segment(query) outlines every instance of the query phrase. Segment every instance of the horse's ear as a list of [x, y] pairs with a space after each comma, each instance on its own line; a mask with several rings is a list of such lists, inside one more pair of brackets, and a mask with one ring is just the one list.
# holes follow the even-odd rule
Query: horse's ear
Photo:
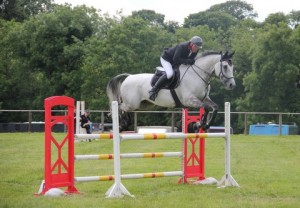
[[228, 55], [228, 58], [232, 58], [235, 53], [235, 51], [234, 51]]
[[223, 54], [221, 58], [222, 60], [227, 59], [228, 55], [228, 51], [226, 51], [225, 54]]

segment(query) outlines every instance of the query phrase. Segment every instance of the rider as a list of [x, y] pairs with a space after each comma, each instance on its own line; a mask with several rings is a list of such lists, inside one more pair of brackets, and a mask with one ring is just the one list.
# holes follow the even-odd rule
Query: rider
[[194, 36], [188, 41], [179, 44], [173, 47], [164, 50], [162, 55], [160, 58], [161, 63], [165, 71], [165, 73], [160, 77], [156, 83], [149, 92], [149, 99], [153, 101], [155, 100], [160, 89], [167, 80], [172, 78], [172, 77], [174, 73], [173, 68], [179, 67], [181, 64], [192, 65], [195, 63], [194, 57], [195, 58], [200, 48], [202, 48], [202, 39], [198, 36]]

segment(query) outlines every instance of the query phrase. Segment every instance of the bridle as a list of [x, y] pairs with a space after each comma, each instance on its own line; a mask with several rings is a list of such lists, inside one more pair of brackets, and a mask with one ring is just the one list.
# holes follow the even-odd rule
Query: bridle
[[[196, 65], [190, 65], [186, 70], [180, 81], [181, 81], [189, 68], [193, 68], [192, 69], [197, 76], [208, 86], [210, 85], [210, 81], [212, 76], [214, 75], [216, 71], [215, 66], [211, 73], [208, 72], [202, 68]], [[223, 61], [226, 61], [230, 67], [232, 64], [232, 63], [231, 59], [220, 59], [220, 71], [219, 75], [215, 75], [220, 79], [222, 79], [223, 76], [226, 80], [225, 82], [228, 82], [229, 80], [235, 78], [232, 76], [230, 77], [226, 76], [226, 75], [223, 70]], [[194, 68], [195, 67], [199, 69], [204, 72], [204, 73], [208, 75], [208, 81], [205, 80]]]
[[[232, 64], [232, 63], [231, 59], [224, 59], [226, 60], [221, 59], [220, 62], [220, 72], [218, 76], [220, 80], [222, 77], [226, 78], [226, 81], [224, 82], [228, 82], [229, 80], [234, 78], [233, 76], [229, 77], [224, 74], [223, 69], [223, 61], [226, 61], [230, 67]], [[213, 71], [214, 73], [215, 71], [215, 67]]]
[[[226, 76], [223, 71], [223, 61], [227, 61], [228, 65], [232, 65], [231, 59], [227, 59], [227, 60], [221, 58], [220, 61], [220, 72], [218, 76], [214, 74], [216, 74], [216, 70], [215, 68], [216, 64], [215, 64], [213, 69], [211, 73], [208, 72], [204, 69], [194, 64], [195, 65], [191, 65], [188, 67], [186, 69], [180, 80], [180, 84], [181, 82], [185, 76], [187, 72], [191, 67], [192, 69], [197, 76], [206, 84], [206, 92], [204, 96], [201, 100], [204, 100], [207, 96], [208, 92], [208, 88], [210, 85], [211, 79], [214, 75], [220, 79], [223, 77], [227, 79], [226, 80], [225, 82], [226, 84], [229, 80], [234, 78], [233, 76], [231, 77]], [[194, 67], [195, 67], [202, 71], [209, 76], [207, 80], [200, 75]]]

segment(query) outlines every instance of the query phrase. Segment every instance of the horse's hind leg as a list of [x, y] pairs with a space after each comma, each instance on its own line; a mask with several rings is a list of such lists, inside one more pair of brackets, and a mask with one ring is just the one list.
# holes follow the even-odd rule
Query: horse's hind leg
[[139, 108], [140, 106], [140, 101], [136, 101], [132, 100], [129, 102], [127, 100], [123, 100], [123, 101], [120, 106], [120, 109], [123, 111], [128, 112], [133, 111]]
[[123, 112], [125, 111], [121, 112], [120, 111], [119, 118], [119, 127], [120, 129], [118, 130], [123, 131], [124, 131], [131, 130], [129, 129], [132, 123], [132, 119], [130, 113], [128, 112]]
[[122, 102], [120, 106], [120, 110], [127, 112], [132, 111], [133, 111], [133, 108], [129, 105], [126, 103]]
[[130, 126], [132, 125], [132, 120], [131, 116], [129, 112], [133, 111], [139, 108], [140, 103], [138, 102], [127, 102], [127, 100], [123, 100], [123, 101], [120, 106], [120, 129], [121, 131], [130, 130]]

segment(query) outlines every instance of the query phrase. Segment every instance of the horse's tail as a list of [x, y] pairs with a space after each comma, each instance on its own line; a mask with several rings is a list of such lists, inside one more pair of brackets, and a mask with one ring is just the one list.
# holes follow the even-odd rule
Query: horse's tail
[[[130, 74], [123, 73], [114, 77], [108, 82], [106, 90], [110, 105], [113, 102], [111, 101], [116, 101], [120, 104], [122, 100], [120, 89], [121, 85], [123, 82]], [[120, 124], [119, 125], [120, 131], [129, 130], [129, 127], [131, 123], [131, 118], [129, 113], [127, 112], [123, 112], [119, 111], [119, 120]]]
[[130, 74], [124, 73], [119, 75], [118, 75], [114, 77], [108, 82], [106, 90], [108, 98], [109, 98], [109, 103], [111, 104], [112, 101], [118, 101], [118, 103], [121, 103], [121, 100], [120, 87], [122, 83]]

